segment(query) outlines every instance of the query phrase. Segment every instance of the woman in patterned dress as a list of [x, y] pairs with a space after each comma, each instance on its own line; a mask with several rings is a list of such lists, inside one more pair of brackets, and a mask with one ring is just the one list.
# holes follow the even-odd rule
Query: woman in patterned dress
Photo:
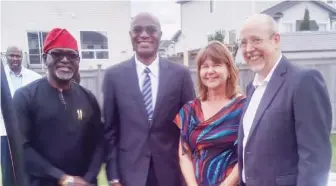
[[179, 152], [180, 162], [181, 169], [188, 186], [237, 186], [239, 178], [237, 160], [237, 141], [238, 129], [243, 107], [246, 98], [238, 92], [238, 78], [239, 74], [236, 68], [232, 57], [229, 51], [224, 44], [216, 41], [210, 43], [198, 53], [197, 59], [198, 81], [198, 98], [184, 105], [177, 115], [174, 121], [181, 130], [181, 136]]

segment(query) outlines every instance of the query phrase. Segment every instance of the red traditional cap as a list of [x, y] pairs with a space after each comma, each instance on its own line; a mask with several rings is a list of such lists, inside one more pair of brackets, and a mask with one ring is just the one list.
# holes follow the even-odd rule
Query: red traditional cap
[[44, 44], [43, 51], [43, 53], [45, 53], [51, 49], [56, 48], [69, 48], [78, 51], [78, 48], [76, 39], [65, 29], [57, 28], [55, 28], [51, 30], [46, 37]]

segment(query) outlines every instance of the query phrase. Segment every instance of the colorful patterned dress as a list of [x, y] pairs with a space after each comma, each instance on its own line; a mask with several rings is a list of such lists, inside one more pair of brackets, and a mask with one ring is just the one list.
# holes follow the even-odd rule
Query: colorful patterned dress
[[200, 100], [196, 99], [184, 105], [177, 115], [174, 121], [177, 124], [181, 130], [181, 135], [182, 149], [183, 153], [191, 153], [194, 167], [195, 176], [199, 186], [219, 186], [230, 173], [237, 162], [237, 154], [236, 150], [237, 142], [238, 128], [245, 100], [245, 96], [238, 96], [234, 98], [219, 111], [205, 122]]

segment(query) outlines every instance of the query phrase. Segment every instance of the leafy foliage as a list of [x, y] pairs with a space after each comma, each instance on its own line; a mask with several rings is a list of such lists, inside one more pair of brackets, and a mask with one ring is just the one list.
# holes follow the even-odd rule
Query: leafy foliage
[[303, 20], [300, 25], [300, 31], [309, 31], [310, 29], [310, 18], [309, 11], [306, 7], [304, 14], [304, 16]]
[[225, 38], [225, 31], [223, 30], [219, 30], [217, 31], [213, 34], [209, 36], [208, 37], [208, 42], [215, 40], [223, 43]]

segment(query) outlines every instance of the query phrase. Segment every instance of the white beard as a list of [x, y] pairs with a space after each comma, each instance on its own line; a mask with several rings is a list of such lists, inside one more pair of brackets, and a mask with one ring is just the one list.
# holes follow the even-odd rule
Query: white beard
[[253, 65], [249, 65], [250, 70], [251, 70], [256, 73], [258, 73], [264, 69], [265, 65], [265, 63], [261, 63], [263, 64]]
[[67, 80], [65, 81], [70, 80], [73, 78], [74, 74], [73, 72], [71, 73], [58, 73], [56, 70], [56, 74], [57, 78], [59, 78], [61, 80]]

